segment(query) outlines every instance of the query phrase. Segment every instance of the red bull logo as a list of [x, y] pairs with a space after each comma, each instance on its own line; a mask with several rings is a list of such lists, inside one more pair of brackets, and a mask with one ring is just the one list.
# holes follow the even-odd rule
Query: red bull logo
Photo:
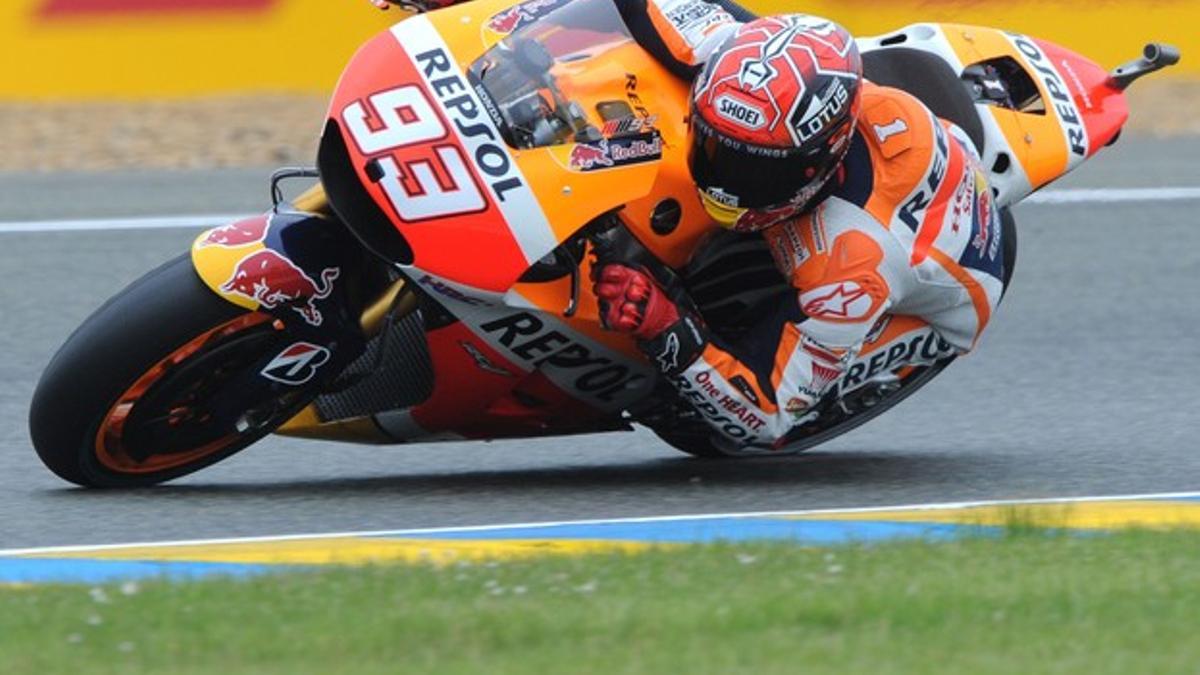
[[972, 247], [976, 248], [980, 257], [986, 256], [991, 260], [995, 260], [999, 250], [999, 238], [996, 231], [995, 215], [991, 193], [981, 175], [976, 172], [976, 209], [977, 231], [971, 243]]
[[242, 220], [210, 230], [206, 236], [197, 243], [199, 247], [213, 246], [230, 247], [235, 247], [263, 241], [270, 226], [271, 215], [263, 215]]
[[516, 29], [520, 22], [522, 15], [519, 5], [509, 8], [493, 16], [487, 24], [488, 28], [498, 33], [506, 35], [512, 32]]
[[781, 221], [795, 214], [798, 210], [797, 206], [790, 203], [779, 207], [760, 209], [747, 209], [737, 219], [732, 229], [739, 232], [756, 232]]
[[519, 28], [552, 11], [566, 0], [527, 0], [527, 1], [513, 6], [494, 15], [487, 23], [488, 28], [502, 35], [507, 35], [515, 31]]
[[568, 160], [568, 167], [573, 170], [590, 170], [597, 166], [610, 167], [614, 166], [614, 161], [609, 155], [609, 148], [607, 139], [603, 139], [596, 143], [579, 143], [572, 148]]
[[322, 271], [320, 286], [299, 267], [287, 258], [270, 248], [252, 253], [239, 261], [231, 277], [220, 287], [223, 292], [239, 295], [255, 301], [268, 310], [283, 306], [291, 306], [311, 326], [320, 326], [324, 318], [315, 303], [329, 296], [333, 288], [333, 283], [340, 275], [340, 268], [327, 268]]

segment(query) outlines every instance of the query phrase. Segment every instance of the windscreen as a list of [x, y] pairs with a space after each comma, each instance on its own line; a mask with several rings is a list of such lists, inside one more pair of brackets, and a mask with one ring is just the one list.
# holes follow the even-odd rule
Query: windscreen
[[603, 136], [599, 126], [610, 119], [630, 114], [615, 101], [611, 110], [598, 105], [590, 109], [569, 97], [571, 79], [582, 75], [592, 60], [633, 41], [619, 13], [610, 0], [573, 0], [565, 5], [503, 39], [474, 62], [469, 71], [471, 77], [480, 84], [495, 106], [496, 120], [508, 145], [519, 149], [599, 140]]

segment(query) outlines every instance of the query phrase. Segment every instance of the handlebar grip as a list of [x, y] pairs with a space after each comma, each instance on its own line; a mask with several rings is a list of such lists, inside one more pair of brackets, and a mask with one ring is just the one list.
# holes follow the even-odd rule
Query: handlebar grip
[[589, 238], [597, 266], [609, 263], [618, 263], [642, 268], [649, 272], [671, 300], [681, 307], [694, 314], [698, 314], [682, 280], [676, 272], [661, 261], [651, 252], [627, 229], [616, 218], [597, 224], [589, 234]]

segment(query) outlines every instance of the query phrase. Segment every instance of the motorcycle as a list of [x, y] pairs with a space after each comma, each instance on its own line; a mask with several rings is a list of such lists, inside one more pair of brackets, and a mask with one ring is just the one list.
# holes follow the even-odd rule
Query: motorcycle
[[[203, 232], [187, 253], [143, 276], [103, 305], [73, 333], [46, 368], [31, 403], [30, 430], [37, 453], [54, 474], [85, 487], [135, 487], [164, 482], [218, 462], [270, 433], [358, 443], [518, 438], [628, 430], [642, 423], [679, 450], [705, 458], [800, 452], [838, 436], [890, 409], [939, 374], [954, 359], [894, 370], [878, 360], [851, 363], [821, 415], [797, 428], [781, 448], [746, 447], [714, 440], [709, 423], [740, 414], [734, 402], [688, 406], [626, 336], [601, 329], [596, 300], [583, 283], [598, 252], [635, 260], [681, 297], [684, 291], [716, 332], [736, 338], [786, 289], [761, 238], [714, 232], [687, 172], [685, 143], [688, 87], [636, 44], [611, 0], [478, 0], [405, 19], [368, 41], [351, 60], [335, 89], [313, 169], [284, 169], [272, 176], [273, 206], [267, 213]], [[1016, 243], [1010, 207], [1116, 141], [1129, 114], [1123, 92], [1135, 79], [1178, 62], [1177, 49], [1151, 44], [1140, 58], [1110, 72], [1074, 52], [1042, 40], [983, 27], [925, 23], [859, 41], [868, 80], [909, 91], [961, 130], [985, 166], [1009, 241]], [[283, 199], [283, 184], [301, 177], [320, 181], [292, 201]]]

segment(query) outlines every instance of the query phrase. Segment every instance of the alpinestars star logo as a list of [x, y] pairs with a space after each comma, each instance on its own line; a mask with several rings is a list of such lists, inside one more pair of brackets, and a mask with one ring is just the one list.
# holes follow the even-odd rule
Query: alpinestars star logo
[[815, 297], [806, 303], [803, 308], [804, 313], [810, 317], [824, 319], [856, 319], [865, 317], [872, 304], [866, 290], [855, 283], [847, 282], [815, 290], [814, 293], [820, 293], [828, 289], [827, 293]]

